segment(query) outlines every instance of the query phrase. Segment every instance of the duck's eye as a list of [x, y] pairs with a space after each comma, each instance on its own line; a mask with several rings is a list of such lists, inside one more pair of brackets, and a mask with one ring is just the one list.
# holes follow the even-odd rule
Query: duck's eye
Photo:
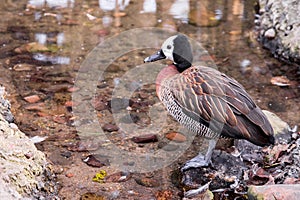
[[167, 45], [167, 49], [171, 49], [173, 47], [171, 45]]

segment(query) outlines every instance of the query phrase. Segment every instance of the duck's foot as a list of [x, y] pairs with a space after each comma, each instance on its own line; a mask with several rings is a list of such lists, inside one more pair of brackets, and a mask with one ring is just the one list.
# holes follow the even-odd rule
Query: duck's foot
[[205, 160], [205, 156], [203, 156], [200, 152], [197, 156], [186, 162], [183, 166], [182, 168], [181, 166], [181, 172], [183, 172], [191, 168], [195, 168], [206, 167], [211, 163], [206, 159]]
[[196, 189], [193, 189], [186, 192], [184, 192], [184, 197], [192, 197], [197, 195], [203, 193], [209, 188], [210, 182], [206, 183], [205, 185], [201, 186]]

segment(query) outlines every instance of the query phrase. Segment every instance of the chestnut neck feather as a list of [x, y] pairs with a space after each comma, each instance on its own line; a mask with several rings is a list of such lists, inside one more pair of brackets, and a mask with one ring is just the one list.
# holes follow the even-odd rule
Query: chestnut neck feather
[[177, 74], [179, 74], [178, 70], [177, 70], [176, 66], [172, 65], [170, 65], [166, 67], [161, 70], [157, 77], [156, 82], [156, 91], [157, 95], [161, 101], [160, 91], [161, 85], [161, 84], [164, 80], [169, 78]]

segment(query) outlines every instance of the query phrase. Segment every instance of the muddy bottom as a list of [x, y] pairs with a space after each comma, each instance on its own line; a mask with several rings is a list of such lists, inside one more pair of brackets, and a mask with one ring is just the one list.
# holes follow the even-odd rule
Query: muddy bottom
[[[198, 151], [204, 151], [207, 144], [205, 140], [197, 138], [193, 141], [194, 137], [170, 118], [156, 96], [155, 79], [160, 67], [169, 62], [158, 64], [156, 69], [146, 68], [143, 60], [159, 48], [164, 37], [164, 30], [156, 38], [128, 35], [122, 40], [117, 39], [124, 31], [147, 27], [168, 28], [167, 34], [171, 34], [170, 30], [181, 32], [201, 44], [206, 53], [199, 55], [204, 62], [212, 65], [240, 82], [261, 108], [274, 112], [291, 126], [300, 125], [299, 80], [298, 67], [277, 61], [256, 42], [256, 31], [253, 23], [254, 15], [254, 1], [241, 2], [232, 0], [225, 3], [203, 2], [192, 1], [181, 4], [177, 2], [147, 1], [124, 1], [116, 7], [113, 1], [91, 1], [48, 1], [44, 4], [37, 1], [7, 1], [1, 7], [2, 18], [0, 32], [0, 66], [1, 70], [0, 81], [6, 88], [16, 123], [29, 137], [40, 136], [45, 140], [36, 144], [37, 148], [45, 153], [57, 176], [60, 188], [57, 194], [61, 199], [181, 199], [185, 190], [181, 183], [181, 175], [178, 170], [186, 161], [196, 155]], [[215, 198], [225, 195], [227, 199], [243, 198], [248, 184], [255, 181], [243, 182], [239, 192], [225, 189], [234, 183], [234, 177], [222, 178], [224, 185], [210, 188], [215, 194]], [[125, 41], [136, 41], [134, 46], [128, 46], [129, 51], [121, 52], [118, 45]], [[285, 76], [289, 84], [282, 87], [271, 78]], [[211, 176], [217, 173], [213, 168], [205, 174], [206, 179], [201, 181], [214, 180]], [[108, 44], [99, 50], [99, 56], [92, 57], [97, 45]], [[264, 184], [269, 180], [259, 174], [257, 184]], [[253, 166], [248, 163], [240, 163], [248, 170]], [[157, 34], [157, 30], [146, 29], [151, 33]], [[240, 174], [230, 174], [236, 177]]]

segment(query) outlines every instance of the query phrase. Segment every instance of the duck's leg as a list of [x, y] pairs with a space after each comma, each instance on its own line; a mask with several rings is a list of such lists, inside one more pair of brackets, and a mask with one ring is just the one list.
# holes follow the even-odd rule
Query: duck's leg
[[186, 171], [187, 169], [194, 168], [204, 167], [209, 165], [211, 161], [212, 154], [217, 142], [215, 139], [210, 139], [208, 149], [205, 156], [204, 156], [200, 153], [195, 157], [185, 163], [183, 167], [181, 169], [182, 172]]

